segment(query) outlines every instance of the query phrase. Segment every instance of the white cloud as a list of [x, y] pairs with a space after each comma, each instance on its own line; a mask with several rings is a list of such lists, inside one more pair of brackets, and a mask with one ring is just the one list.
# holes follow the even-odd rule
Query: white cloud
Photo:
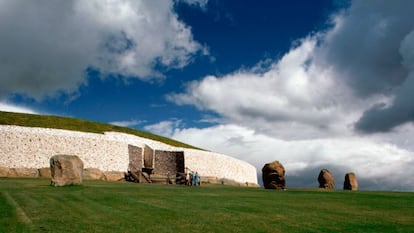
[[[175, 129], [174, 138], [196, 146], [228, 154], [247, 161], [255, 165], [259, 172], [264, 163], [278, 159], [285, 165], [291, 183], [295, 186], [316, 186], [316, 177], [320, 169], [327, 168], [333, 171], [340, 189], [345, 172], [355, 171], [360, 180], [362, 189], [389, 189], [414, 190], [414, 179], [400, 177], [412, 177], [414, 174], [411, 168], [414, 164], [414, 143], [403, 138], [411, 138], [414, 133], [412, 110], [414, 106], [412, 99], [414, 76], [412, 76], [412, 51], [414, 22], [412, 18], [413, 3], [378, 1], [374, 2], [360, 1], [353, 1], [349, 9], [333, 16], [333, 27], [325, 31], [303, 39], [279, 60], [273, 61], [269, 67], [263, 69], [258, 61], [258, 67], [239, 70], [223, 76], [207, 76], [201, 80], [189, 83], [185, 92], [169, 94], [167, 99], [179, 105], [193, 105], [202, 110], [212, 111], [221, 116], [220, 125], [203, 129]], [[355, 129], [371, 132], [383, 132], [370, 135], [361, 135]]]
[[178, 0], [179, 2], [183, 2], [190, 5], [195, 6], [202, 7], [206, 7], [207, 3], [208, 5], [208, 0]]
[[412, 97], [412, 67], [414, 67], [413, 53], [414, 43], [414, 22], [411, 17], [414, 9], [414, 2], [401, 0], [393, 1], [369, 1], [357, 0], [352, 2], [351, 6], [342, 14], [335, 17], [335, 27], [327, 32], [315, 54], [314, 62], [320, 66], [331, 66], [335, 71], [337, 78], [344, 81], [351, 89], [356, 96], [362, 98], [379, 94], [394, 98], [392, 102], [385, 103], [381, 100], [367, 109], [356, 125], [358, 130], [369, 133], [390, 131], [394, 127], [414, 120], [414, 116], [408, 113], [414, 111], [414, 105], [411, 101]]
[[143, 121], [133, 120], [129, 120], [131, 121], [117, 121], [109, 122], [109, 124], [115, 125], [123, 127], [129, 127], [138, 125], [143, 123]]
[[[286, 137], [304, 138], [309, 137], [325, 137], [340, 134], [350, 134], [354, 127], [363, 132], [386, 132], [399, 125], [414, 121], [413, 113], [414, 105], [411, 100], [414, 78], [413, 72], [414, 24], [412, 17], [414, 2], [404, 4], [398, 1], [389, 2], [385, 1], [368, 2], [356, 0], [344, 11], [332, 16], [332, 27], [324, 32], [320, 32], [299, 41], [298, 46], [293, 48], [279, 60], [275, 61], [269, 69], [259, 69], [255, 67], [249, 70], [241, 70], [220, 77], [208, 76], [201, 80], [189, 84], [187, 90], [183, 93], [169, 95], [168, 99], [178, 104], [189, 104], [197, 106], [199, 109], [215, 111], [231, 122], [246, 124], [255, 129], [274, 135], [284, 134], [289, 131]], [[268, 124], [279, 128], [278, 132], [269, 129]], [[297, 133], [301, 128], [303, 133]], [[288, 131], [282, 130], [287, 127]]]
[[0, 111], [11, 112], [21, 113], [36, 114], [42, 114], [28, 107], [22, 106], [20, 106], [16, 105], [5, 102], [0, 102]]
[[251, 163], [256, 167], [259, 173], [265, 163], [275, 160], [279, 160], [286, 167], [288, 187], [317, 187], [317, 175], [321, 169], [328, 168], [335, 176], [337, 188], [342, 188], [343, 178], [346, 172], [355, 172], [359, 180], [361, 189], [383, 189], [414, 190], [414, 180], [409, 178], [414, 175], [414, 170], [410, 168], [414, 165], [414, 156], [413, 152], [401, 149], [391, 144], [373, 140], [372, 138], [350, 137], [333, 139], [299, 140], [293, 141], [283, 140], [257, 133], [250, 129], [235, 125], [220, 125], [214, 127], [199, 129], [195, 128], [176, 130], [172, 138], [203, 148], [227, 154]]
[[[335, 72], [328, 67], [318, 67], [311, 62], [316, 48], [317, 38], [310, 37], [301, 41], [300, 45], [292, 49], [278, 61], [276, 61], [266, 70], [256, 66], [249, 70], [240, 70], [222, 77], [208, 76], [200, 81], [195, 81], [189, 84], [185, 93], [173, 94], [168, 95], [167, 98], [179, 105], [192, 104], [202, 110], [212, 110], [219, 114], [228, 121], [248, 126], [260, 132], [283, 138], [297, 139], [302, 138], [328, 137], [351, 134], [350, 129], [355, 121], [360, 117], [366, 106], [370, 106], [378, 100], [387, 101], [385, 97], [376, 96], [371, 98], [360, 99], [353, 96], [350, 89], [340, 80], [336, 79]], [[258, 66], [262, 65], [259, 61]]]
[[180, 127], [182, 122], [180, 121], [182, 120], [169, 120], [165, 121], [162, 121], [158, 123], [144, 126], [144, 129], [152, 133], [160, 135], [167, 137], [172, 137], [176, 129]]
[[95, 0], [28, 1], [18, 0], [12, 1], [0, 0], [0, 76], [0, 97], [12, 93], [22, 93], [39, 98], [46, 95], [54, 95], [58, 90], [70, 93], [77, 90], [78, 85], [86, 83], [85, 76], [85, 70], [89, 67], [95, 67], [105, 74], [113, 73], [145, 80], [164, 78], [154, 67], [161, 66], [167, 68], [180, 68], [188, 64], [196, 53], [206, 50], [193, 39], [190, 28], [180, 21], [173, 9], [174, 2], [161, 0], [145, 1], [122, 0], [118, 1], [106, 0]]

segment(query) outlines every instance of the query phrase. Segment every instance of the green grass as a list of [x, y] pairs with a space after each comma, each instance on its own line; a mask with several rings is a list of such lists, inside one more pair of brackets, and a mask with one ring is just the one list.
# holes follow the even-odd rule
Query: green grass
[[343, 191], [329, 192], [314, 190], [298, 190], [278, 191], [250, 188], [222, 186], [186, 187], [159, 185], [150, 185], [120, 182], [109, 182], [89, 181], [80, 186], [73, 186], [56, 188], [49, 186], [49, 179], [22, 179], [2, 178], [0, 182], [0, 232], [147, 232], [292, 232], [414, 232], [414, 193], [378, 192], [347, 192]]
[[107, 124], [84, 120], [72, 118], [54, 116], [50, 116], [29, 114], [16, 113], [4, 112], [0, 111], [0, 125], [13, 125], [31, 127], [38, 127], [49, 128], [62, 129], [76, 131], [96, 133], [103, 133], [109, 131], [113, 131], [125, 133], [134, 135], [162, 142], [170, 145], [179, 147], [199, 149], [195, 147], [181, 142], [157, 135], [145, 132], [123, 127]]

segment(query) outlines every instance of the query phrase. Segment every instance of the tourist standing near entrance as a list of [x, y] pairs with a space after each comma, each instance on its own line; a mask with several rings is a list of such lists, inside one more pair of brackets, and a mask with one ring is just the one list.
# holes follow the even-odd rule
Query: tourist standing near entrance
[[193, 184], [194, 186], [198, 186], [199, 184], [199, 176], [197, 171], [194, 175], [193, 180]]
[[191, 171], [189, 174], [189, 185], [192, 186], [194, 181], [194, 173]]
[[190, 186], [190, 175], [188, 171], [187, 172], [185, 175], [186, 175], [186, 185], [189, 186]]

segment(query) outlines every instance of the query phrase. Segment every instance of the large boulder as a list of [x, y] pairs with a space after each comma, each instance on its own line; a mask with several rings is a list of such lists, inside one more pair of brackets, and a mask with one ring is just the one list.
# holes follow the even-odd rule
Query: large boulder
[[335, 181], [333, 176], [331, 172], [327, 169], [322, 169], [319, 174], [318, 179], [319, 184], [319, 188], [330, 189], [334, 189], [335, 187]]
[[107, 171], [103, 172], [105, 177], [104, 179], [108, 181], [120, 181], [125, 180], [125, 174], [124, 172], [114, 171]]
[[358, 189], [358, 184], [357, 179], [355, 173], [351, 172], [352, 173], [347, 173], [345, 176], [344, 184], [343, 188], [344, 190], [348, 190], [357, 191]]
[[86, 180], [105, 180], [105, 176], [103, 172], [100, 169], [96, 168], [85, 168], [83, 172], [83, 179]]
[[6, 167], [0, 167], [0, 177], [8, 177], [8, 174], [10, 169]]
[[40, 168], [38, 169], [39, 175], [39, 177], [44, 178], [51, 178], [51, 171], [50, 167], [43, 167], [45, 168]]
[[38, 169], [32, 168], [10, 168], [8, 177], [34, 177], [34, 178], [39, 176], [38, 171]]
[[73, 155], [56, 155], [51, 157], [50, 161], [51, 177], [52, 177], [51, 182], [51, 186], [55, 186], [78, 185], [82, 183], [83, 171], [83, 163], [81, 159], [77, 156]]
[[187, 181], [186, 183], [186, 173], [177, 172], [176, 174], [175, 183], [178, 185], [186, 185]]
[[274, 161], [270, 163], [266, 163], [262, 169], [262, 176], [264, 187], [267, 189], [285, 189], [286, 187], [285, 174], [285, 170], [282, 164], [278, 161]]

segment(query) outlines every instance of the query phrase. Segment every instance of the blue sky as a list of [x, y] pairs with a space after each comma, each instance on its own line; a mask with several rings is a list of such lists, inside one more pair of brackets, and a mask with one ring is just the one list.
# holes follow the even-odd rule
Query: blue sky
[[192, 55], [191, 60], [184, 67], [177, 69], [167, 67], [154, 67], [164, 75], [162, 81], [155, 77], [147, 77], [152, 80], [144, 81], [133, 77], [114, 74], [110, 75], [99, 75], [99, 69], [92, 67], [87, 67], [88, 71], [84, 85], [79, 86], [74, 100], [66, 93], [58, 97], [48, 98], [37, 101], [19, 93], [8, 100], [14, 103], [25, 105], [42, 112], [49, 112], [53, 114], [66, 115], [103, 122], [124, 121], [136, 121], [142, 123], [131, 126], [142, 129], [148, 123], [155, 123], [172, 118], [182, 119], [185, 126], [196, 126], [205, 113], [198, 111], [191, 107], [179, 106], [166, 101], [165, 95], [171, 92], [176, 92], [183, 88], [190, 81], [200, 79], [208, 75], [220, 75], [233, 72], [241, 68], [247, 68], [255, 66], [258, 61], [280, 57], [289, 50], [293, 42], [326, 25], [326, 21], [332, 11], [336, 9], [333, 3], [328, 1], [317, 1], [313, 2], [301, 1], [285, 3], [278, 3], [274, 1], [263, 1], [259, 3], [255, 1], [212, 1], [204, 7], [198, 7], [184, 2], [176, 4], [173, 10], [177, 13], [178, 19], [191, 29], [193, 39], [208, 49], [208, 54], [197, 53]]
[[414, 23], [411, 19], [414, 8], [413, 2], [408, 0], [388, 1], [272, 1], [268, 0], [222, 1], [215, 0], [103, 1], [22, 1], [0, 0], [0, 110], [67, 116], [117, 124], [168, 136], [203, 148], [227, 154], [252, 163], [260, 171], [263, 164], [275, 160], [281, 161], [287, 169], [288, 186], [315, 186], [320, 169], [327, 168], [334, 172], [339, 189], [345, 172], [355, 171], [363, 189], [385, 189], [414, 190], [414, 180], [397, 181], [399, 177], [413, 177], [414, 153], [413, 103], [414, 75]]

